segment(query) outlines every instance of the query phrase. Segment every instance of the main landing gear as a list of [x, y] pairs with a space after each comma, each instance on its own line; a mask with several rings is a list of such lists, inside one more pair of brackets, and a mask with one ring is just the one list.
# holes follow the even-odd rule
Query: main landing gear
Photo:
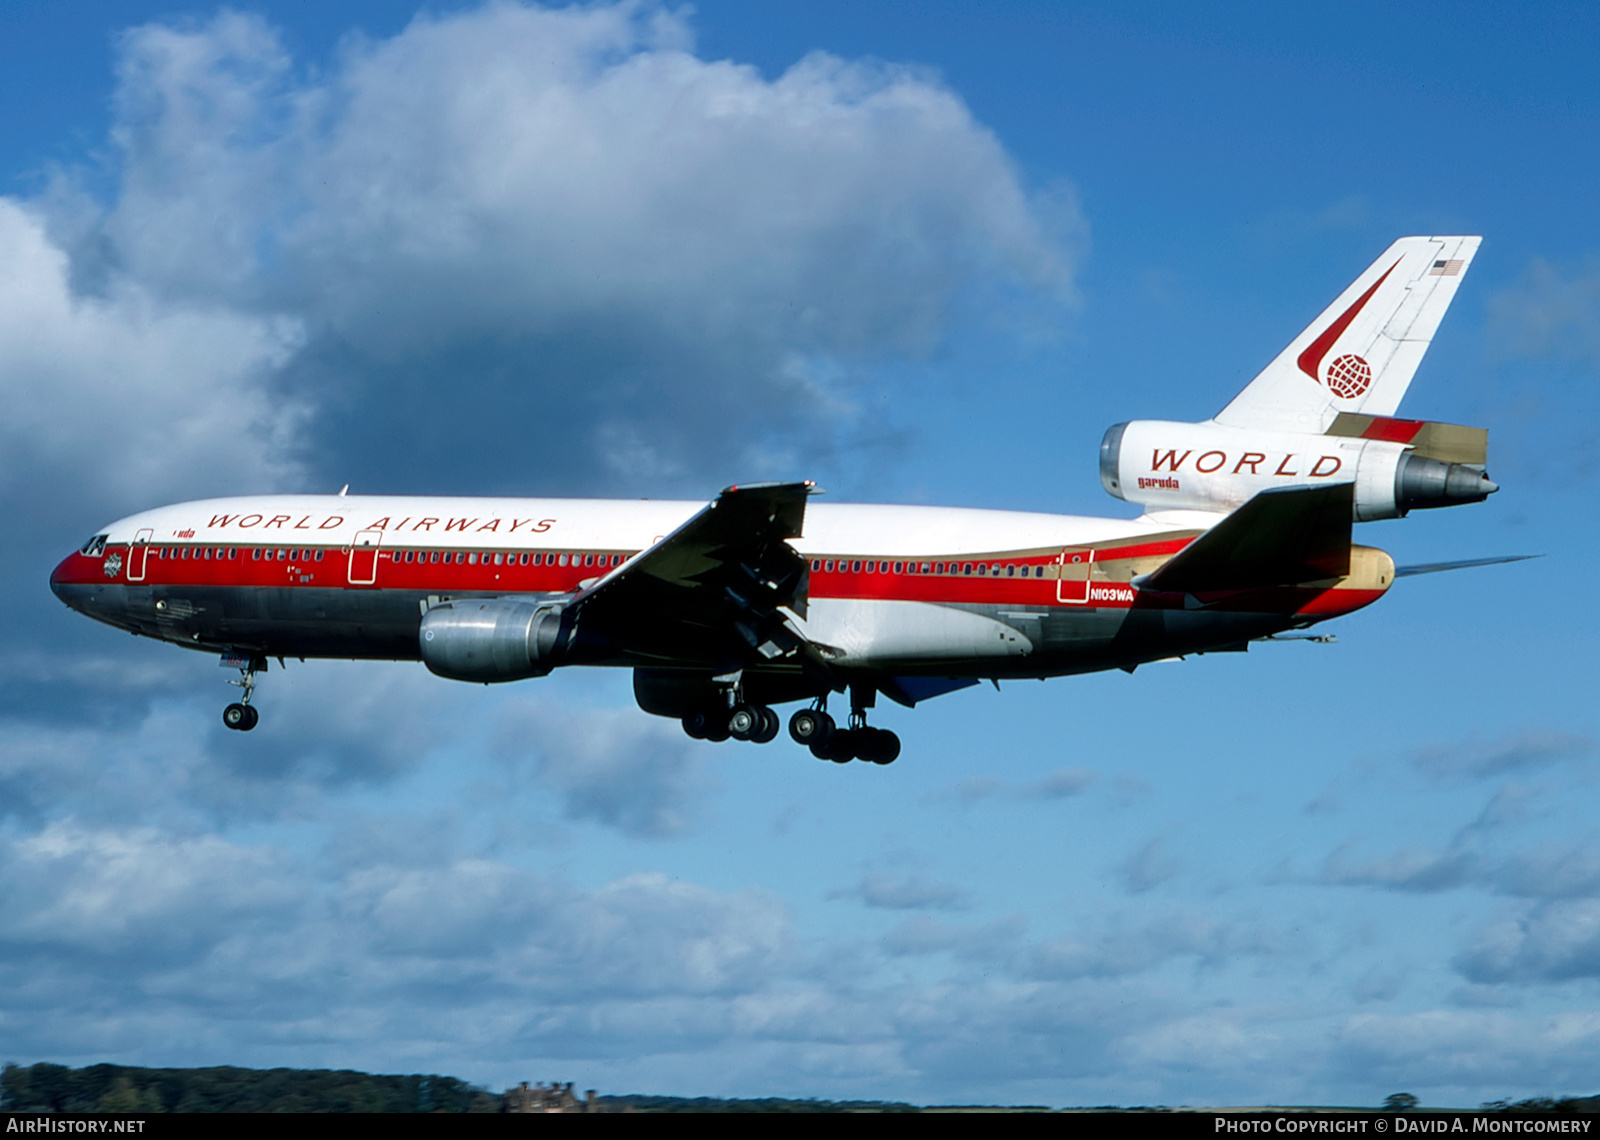
[[885, 766], [897, 759], [901, 751], [901, 743], [897, 735], [891, 731], [867, 726], [865, 708], [852, 709], [847, 728], [839, 729], [830, 715], [820, 707], [797, 711], [790, 719], [790, 735], [796, 742], [808, 747], [815, 757], [839, 763], [846, 763], [855, 758]]
[[[795, 712], [789, 722], [789, 734], [795, 742], [807, 747], [818, 758], [843, 764], [858, 759], [882, 765], [892, 763], [901, 753], [901, 742], [894, 732], [867, 726], [865, 707], [853, 707], [847, 728], [841, 729], [826, 711], [824, 697], [811, 706]], [[777, 736], [780, 723], [778, 715], [768, 707], [743, 701], [742, 694], [734, 693], [729, 708], [712, 707], [693, 711], [682, 719], [683, 729], [691, 738], [718, 741], [733, 739], [767, 744]]]
[[267, 664], [265, 657], [257, 656], [246, 657], [230, 654], [224, 656], [222, 664], [237, 666], [242, 679], [227, 682], [244, 690], [241, 701], [227, 705], [223, 713], [223, 724], [230, 730], [251, 731], [259, 722], [259, 711], [250, 704], [256, 683], [255, 674], [259, 671], [265, 671]]

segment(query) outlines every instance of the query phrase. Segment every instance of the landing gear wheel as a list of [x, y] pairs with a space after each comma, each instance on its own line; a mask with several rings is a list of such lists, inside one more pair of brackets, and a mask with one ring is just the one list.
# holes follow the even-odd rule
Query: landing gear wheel
[[708, 718], [703, 738], [712, 742], [722, 742], [728, 740], [730, 736], [730, 730], [727, 715], [714, 710], [708, 714]]
[[753, 743], [763, 744], [771, 742], [778, 735], [781, 725], [781, 720], [777, 713], [765, 706], [758, 706], [762, 716], [761, 725], [751, 733], [749, 738]]
[[748, 741], [765, 726], [765, 720], [761, 713], [761, 707], [749, 704], [740, 704], [733, 709], [729, 715], [728, 722], [729, 735], [736, 740]]
[[686, 734], [693, 739], [706, 739], [711, 718], [705, 710], [697, 710], [683, 717], [681, 723]]
[[841, 764], [850, 762], [855, 757], [857, 745], [857, 732], [850, 730], [835, 730], [826, 741], [810, 746], [812, 753], [819, 758]]
[[801, 745], [812, 746], [825, 742], [834, 734], [836, 727], [832, 717], [825, 712], [814, 709], [801, 709], [792, 716], [789, 723], [789, 732], [793, 740]]
[[882, 729], [866, 728], [859, 731], [860, 741], [857, 746], [857, 751], [860, 758], [879, 765], [888, 765], [898, 758], [901, 750], [901, 743], [897, 735], [890, 731]]
[[253, 706], [245, 706], [247, 715], [247, 719], [241, 727], [240, 731], [249, 731], [256, 727], [259, 720], [259, 711]]
[[223, 712], [223, 723], [229, 730], [248, 731], [254, 727], [258, 719], [258, 714], [255, 709], [241, 703], [230, 703]]

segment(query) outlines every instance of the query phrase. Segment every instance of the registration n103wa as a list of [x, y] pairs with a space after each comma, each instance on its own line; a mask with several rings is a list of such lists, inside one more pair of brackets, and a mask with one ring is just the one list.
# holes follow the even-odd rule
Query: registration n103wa
[[[469, 682], [516, 682], [571, 665], [630, 667], [642, 710], [679, 719], [695, 738], [770, 742], [781, 728], [772, 706], [801, 701], [788, 733], [822, 759], [891, 762], [901, 750], [896, 735], [867, 723], [879, 695], [905, 706], [988, 679], [1053, 677], [1245, 647], [1252, 641], [1308, 628], [1373, 603], [1403, 574], [1384, 551], [1352, 542], [1352, 523], [1483, 500], [1498, 488], [1488, 479], [1485, 430], [1395, 417], [1396, 410], [1479, 245], [1478, 237], [1408, 237], [1395, 242], [1215, 418], [1199, 423], [1144, 421], [1112, 426], [1101, 445], [1100, 474], [1109, 494], [1143, 508], [1138, 518], [1094, 518], [1003, 511], [821, 503], [809, 482], [731, 486], [710, 502], [272, 495], [185, 503], [143, 512], [104, 527], [53, 571], [51, 588], [72, 609], [124, 630], [215, 654], [240, 671], [241, 698], [223, 711], [228, 728], [256, 726], [255, 683], [271, 657], [420, 660], [438, 676]], [[829, 715], [830, 697], [848, 695], [848, 721]]]

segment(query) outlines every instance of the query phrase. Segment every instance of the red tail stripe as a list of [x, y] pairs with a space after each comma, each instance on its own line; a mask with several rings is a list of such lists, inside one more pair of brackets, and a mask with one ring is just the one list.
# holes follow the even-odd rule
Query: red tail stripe
[[1320, 382], [1319, 370], [1321, 362], [1333, 344], [1346, 329], [1399, 263], [1398, 259], [1363, 295], [1319, 336], [1297, 359], [1297, 364], [1306, 375]]

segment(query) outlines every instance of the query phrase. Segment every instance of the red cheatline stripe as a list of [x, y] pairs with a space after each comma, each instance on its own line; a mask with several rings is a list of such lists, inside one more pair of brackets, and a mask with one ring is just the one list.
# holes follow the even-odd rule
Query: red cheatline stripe
[[1398, 264], [1398, 260], [1373, 285], [1299, 356], [1297, 363], [1303, 372], [1314, 380], [1320, 380], [1319, 373], [1320, 364], [1332, 345], [1346, 329]]

